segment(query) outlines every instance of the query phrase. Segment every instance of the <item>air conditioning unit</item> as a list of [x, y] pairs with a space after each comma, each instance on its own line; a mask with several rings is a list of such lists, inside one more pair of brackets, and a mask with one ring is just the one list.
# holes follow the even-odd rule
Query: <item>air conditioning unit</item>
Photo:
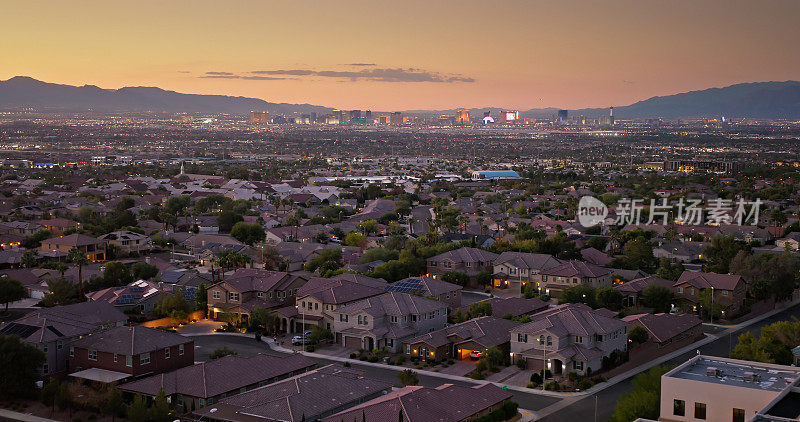
[[715, 367], [708, 367], [706, 370], [706, 375], [709, 376], [718, 377], [722, 375], [722, 371]]

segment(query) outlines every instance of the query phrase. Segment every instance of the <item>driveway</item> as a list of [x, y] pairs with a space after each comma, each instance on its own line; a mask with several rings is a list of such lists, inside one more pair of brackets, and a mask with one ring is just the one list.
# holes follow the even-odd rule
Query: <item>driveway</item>
[[177, 333], [187, 336], [192, 336], [201, 335], [212, 334], [214, 330], [224, 325], [224, 323], [207, 319], [203, 319], [194, 323], [187, 324], [177, 328]]

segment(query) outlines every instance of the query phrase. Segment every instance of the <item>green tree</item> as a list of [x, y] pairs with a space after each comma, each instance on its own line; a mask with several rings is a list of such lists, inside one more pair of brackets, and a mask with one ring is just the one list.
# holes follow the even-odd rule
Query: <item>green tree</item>
[[324, 340], [329, 340], [333, 338], [333, 335], [331, 331], [323, 327], [317, 326], [312, 327], [310, 335], [308, 336], [309, 340], [314, 343], [318, 343]]
[[77, 300], [77, 292], [74, 284], [63, 278], [56, 279], [47, 280], [49, 291], [45, 296], [42, 302], [43, 302], [44, 306], [49, 307], [60, 305], [65, 305], [75, 303]]
[[673, 300], [673, 293], [671, 289], [665, 286], [652, 284], [643, 289], [642, 294], [642, 300], [645, 307], [653, 308], [655, 313], [663, 313], [671, 311]]
[[21, 256], [20, 260], [20, 264], [25, 268], [32, 268], [36, 266], [38, 262], [38, 251], [34, 250], [26, 250]]
[[410, 369], [406, 369], [398, 373], [398, 378], [400, 383], [404, 386], [417, 385], [419, 381], [417, 373]]
[[629, 329], [628, 334], [628, 340], [636, 344], [643, 344], [649, 339], [649, 335], [646, 329], [640, 325], [635, 325]]
[[488, 369], [493, 370], [503, 363], [505, 358], [502, 351], [496, 347], [491, 347], [485, 351], [481, 357], [481, 359], [485, 361]]
[[230, 235], [241, 242], [248, 245], [252, 245], [257, 242], [262, 242], [265, 238], [266, 234], [262, 226], [257, 223], [248, 223], [241, 221], [234, 224], [230, 231]]
[[345, 246], [356, 246], [362, 248], [366, 247], [367, 237], [361, 233], [355, 232], [350, 232], [345, 236], [344, 241]]
[[85, 253], [80, 250], [76, 248], [71, 248], [68, 252], [67, 256], [68, 260], [74, 264], [78, 269], [78, 301], [84, 302], [85, 298], [83, 290], [82, 267], [88, 263], [88, 260]]
[[133, 399], [127, 410], [127, 417], [130, 422], [148, 422], [148, 409], [146, 403], [144, 399], [140, 394], [136, 394]]
[[490, 285], [492, 284], [492, 273], [489, 271], [484, 270], [484, 271], [479, 272], [476, 277], [476, 282], [481, 286], [485, 288]]
[[463, 272], [453, 271], [449, 271], [444, 273], [441, 277], [443, 281], [461, 286], [466, 286], [469, 282], [469, 276]]
[[366, 220], [357, 224], [357, 228], [368, 237], [371, 234], [377, 233], [379, 228], [378, 222], [375, 220]]
[[261, 307], [255, 307], [251, 312], [249, 321], [251, 328], [256, 331], [269, 332], [273, 331], [279, 322], [279, 318], [272, 312], [269, 309]]
[[169, 422], [173, 419], [170, 416], [170, 409], [169, 404], [166, 398], [163, 388], [159, 388], [159, 391], [154, 399], [153, 404], [150, 410], [150, 422]]
[[132, 277], [138, 280], [149, 280], [157, 275], [159, 271], [157, 267], [154, 266], [142, 261], [143, 262], [138, 262], [132, 265], [131, 270]]
[[21, 282], [17, 280], [8, 278], [0, 278], [0, 303], [5, 304], [5, 312], [8, 312], [9, 303], [23, 299], [27, 297], [27, 292]]
[[800, 343], [800, 321], [779, 321], [762, 328], [760, 333], [757, 338], [750, 333], [746, 333], [739, 336], [739, 342], [731, 354], [733, 358], [752, 360], [767, 363], [773, 363], [785, 365], [791, 364], [793, 357], [791, 349]]
[[55, 405], [61, 410], [70, 409], [70, 416], [71, 412], [73, 403], [73, 399], [71, 391], [70, 391], [68, 382], [62, 382], [59, 387], [54, 399]]
[[177, 319], [184, 319], [192, 310], [192, 306], [186, 299], [183, 290], [179, 290], [171, 294], [163, 294], [154, 309], [154, 313], [160, 316], [169, 316], [174, 317]]
[[60, 384], [55, 378], [50, 378], [43, 386], [41, 393], [41, 402], [46, 406], [51, 409], [51, 415], [55, 407], [55, 398], [59, 390]]
[[321, 274], [328, 270], [335, 270], [342, 267], [342, 253], [341, 249], [335, 248], [330, 248], [321, 250], [318, 255], [309, 261], [309, 262], [306, 266], [306, 271], [313, 272], [319, 269]]
[[195, 296], [195, 310], [207, 311], [207, 303], [208, 299], [207, 292], [207, 286], [202, 282], [199, 286]]
[[707, 262], [703, 269], [706, 271], [725, 274], [729, 273], [730, 263], [740, 250], [748, 250], [748, 246], [742, 242], [735, 240], [733, 236], [715, 236], [711, 239], [711, 243], [704, 248], [703, 253]]
[[236, 223], [243, 221], [243, 216], [234, 212], [230, 210], [226, 210], [221, 212], [217, 219], [217, 223], [221, 232], [230, 232]]
[[120, 261], [110, 261], [105, 264], [102, 277], [103, 279], [104, 285], [109, 287], [122, 286], [129, 284], [133, 280], [129, 268]]
[[595, 289], [586, 285], [580, 284], [575, 286], [568, 288], [563, 291], [559, 301], [560, 304], [567, 303], [583, 303], [593, 308], [597, 308], [596, 301], [596, 294]]
[[609, 420], [613, 422], [631, 422], [639, 418], [650, 419], [656, 420], [659, 416], [661, 384], [661, 376], [672, 368], [665, 366], [656, 366], [645, 372], [639, 374], [632, 380], [633, 388], [628, 394], [621, 397], [617, 402], [614, 412]]
[[649, 240], [642, 236], [641, 236], [624, 243], [623, 252], [625, 254], [628, 267], [632, 269], [639, 269], [645, 271], [650, 271], [654, 266], [653, 247]]
[[102, 412], [112, 417], [112, 421], [115, 421], [116, 417], [122, 412], [124, 408], [124, 404], [122, 396], [120, 392], [116, 387], [117, 386], [112, 385], [107, 392], [105, 401], [102, 405]]
[[602, 286], [597, 288], [596, 293], [596, 300], [597, 306], [614, 310], [618, 310], [622, 306], [623, 294], [618, 290], [609, 286]]
[[40, 247], [42, 241], [53, 236], [49, 231], [41, 229], [37, 231], [32, 235], [27, 237], [23, 240], [21, 244], [24, 248], [31, 249], [35, 249]]

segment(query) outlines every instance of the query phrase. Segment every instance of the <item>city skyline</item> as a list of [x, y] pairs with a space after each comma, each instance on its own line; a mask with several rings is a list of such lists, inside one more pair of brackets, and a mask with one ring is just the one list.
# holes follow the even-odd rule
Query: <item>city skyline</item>
[[598, 4], [574, 0], [566, 2], [510, 2], [509, 7], [493, 8], [474, 1], [430, 3], [412, 1], [387, 5], [359, 1], [310, 4], [228, 3], [223, 11], [216, 2], [169, 3], [142, 2], [134, 11], [122, 4], [90, 2], [63, 4], [14, 3], [3, 8], [15, 16], [0, 31], [8, 42], [0, 59], [0, 80], [22, 75], [57, 83], [118, 88], [125, 86], [155, 86], [180, 92], [245, 96], [276, 102], [315, 104], [345, 109], [402, 110], [472, 107], [511, 107], [523, 110], [547, 107], [580, 108], [630, 104], [650, 97], [745, 82], [799, 80], [800, 54], [792, 46], [800, 31], [791, 21], [800, 9], [800, 5], [790, 1], [770, 1], [766, 6], [742, 2], [674, 2], [670, 3], [615, 1]]

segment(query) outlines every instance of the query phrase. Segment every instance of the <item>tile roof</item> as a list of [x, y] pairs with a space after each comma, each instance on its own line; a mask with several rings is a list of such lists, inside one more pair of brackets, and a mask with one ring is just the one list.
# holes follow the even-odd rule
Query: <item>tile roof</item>
[[380, 295], [371, 297], [358, 302], [346, 305], [339, 308], [334, 312], [338, 313], [351, 314], [363, 311], [374, 317], [388, 315], [397, 315], [422, 314], [442, 309], [448, 306], [441, 302], [410, 294], [394, 292], [387, 292]]
[[561, 265], [565, 262], [547, 254], [528, 253], [520, 252], [511, 252], [507, 251], [500, 254], [494, 261], [494, 265], [500, 265], [506, 263], [508, 263], [518, 268], [534, 269], [539, 270], [546, 270]]
[[124, 326], [113, 328], [107, 331], [96, 333], [76, 341], [74, 345], [78, 347], [123, 355], [136, 355], [191, 342], [191, 338], [174, 333], [167, 332], [152, 328], [140, 326]]
[[567, 303], [536, 314], [531, 317], [532, 321], [512, 329], [513, 332], [528, 333], [536, 333], [546, 330], [559, 336], [568, 335], [584, 335], [605, 334], [616, 330], [627, 325], [623, 322], [598, 313], [588, 306], [581, 304]]
[[694, 315], [685, 314], [675, 315], [663, 313], [657, 314], [640, 314], [627, 316], [621, 319], [631, 325], [640, 325], [646, 329], [651, 337], [655, 342], [660, 343], [670, 339], [699, 325], [703, 322]]
[[586, 277], [595, 278], [611, 274], [611, 270], [596, 265], [581, 261], [571, 260], [559, 266], [542, 271], [543, 274], [556, 276], [569, 277]]
[[625, 292], [638, 293], [643, 291], [647, 287], [651, 285], [659, 285], [664, 287], [671, 288], [674, 282], [670, 280], [668, 280], [655, 276], [649, 276], [645, 277], [639, 278], [623, 283], [614, 287], [621, 292]]
[[359, 420], [364, 415], [368, 421], [395, 421], [402, 410], [405, 422], [454, 422], [463, 421], [476, 415], [511, 398], [511, 393], [490, 383], [477, 386], [465, 386], [449, 384], [444, 384], [436, 388], [417, 386], [404, 387], [341, 412], [322, 419], [321, 422], [332, 422], [349, 421], [355, 418]]
[[428, 259], [435, 261], [450, 260], [454, 262], [479, 262], [493, 261], [498, 255], [494, 253], [477, 248], [464, 247], [457, 249], [440, 254]]
[[522, 324], [513, 321], [491, 316], [483, 316], [415, 337], [406, 341], [408, 343], [416, 343], [423, 342], [434, 347], [439, 347], [451, 343], [458, 343], [469, 340], [488, 348], [509, 342], [510, 337], [509, 330]]
[[372, 296], [378, 295], [384, 292], [383, 288], [364, 285], [357, 282], [345, 279], [333, 278], [311, 278], [302, 286], [298, 290], [296, 297], [299, 299], [308, 296], [312, 297], [326, 304], [345, 304]]
[[249, 357], [242, 357], [230, 355], [217, 359], [199, 363], [173, 371], [152, 376], [122, 385], [119, 389], [126, 391], [154, 396], [158, 394], [159, 389], [163, 389], [166, 395], [179, 394], [203, 398], [212, 397], [277, 377], [280, 377], [315, 366], [315, 361], [301, 354], [278, 356], [259, 354]]
[[688, 284], [701, 289], [712, 288], [726, 290], [734, 290], [738, 284], [742, 280], [742, 276], [737, 275], [684, 271], [679, 278], [672, 286], [678, 286], [684, 284]]
[[[386, 382], [364, 377], [360, 372], [337, 365], [329, 365], [287, 379], [223, 399], [212, 405], [199, 410], [196, 414], [223, 420], [244, 422], [269, 420], [274, 421], [299, 422], [304, 417], [308, 420], [314, 420], [322, 415], [339, 409], [343, 406], [357, 402], [391, 389], [391, 384]], [[210, 408], [218, 409], [212, 415]]]

